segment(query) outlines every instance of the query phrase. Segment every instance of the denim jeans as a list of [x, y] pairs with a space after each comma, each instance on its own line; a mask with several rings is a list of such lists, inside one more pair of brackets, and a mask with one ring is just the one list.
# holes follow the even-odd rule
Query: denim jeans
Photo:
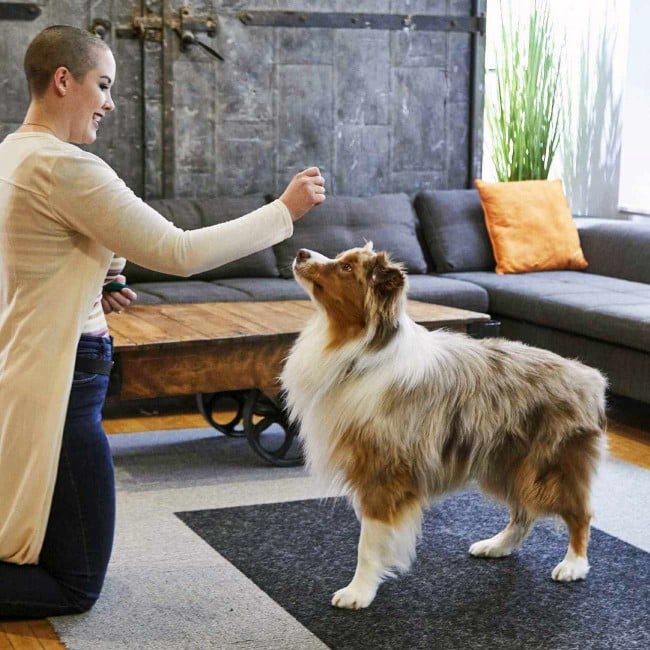
[[[0, 561], [0, 618], [21, 619], [80, 613], [91, 608], [100, 594], [112, 548], [115, 517], [115, 491], [113, 465], [109, 445], [101, 423], [101, 412], [109, 380], [108, 376], [75, 372], [66, 417], [59, 463], [52, 504], [38, 565], [20, 565]], [[113, 343], [107, 338], [82, 335], [78, 345], [77, 356], [99, 359], [111, 359]]]

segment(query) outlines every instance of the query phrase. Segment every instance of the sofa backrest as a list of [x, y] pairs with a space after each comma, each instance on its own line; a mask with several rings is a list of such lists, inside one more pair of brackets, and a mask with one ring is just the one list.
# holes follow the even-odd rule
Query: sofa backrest
[[650, 284], [650, 226], [639, 222], [605, 219], [576, 218], [581, 245], [585, 257], [589, 265], [585, 272]]
[[428, 249], [434, 270], [439, 273], [471, 271], [494, 271], [495, 261], [485, 222], [483, 210], [477, 189], [459, 189], [457, 190], [440, 190], [419, 192], [416, 196], [414, 204], [421, 226], [423, 239]]
[[[263, 197], [248, 197], [201, 199], [169, 199], [151, 200], [147, 203], [181, 229], [191, 230], [228, 221], [244, 215], [265, 204]], [[276, 262], [272, 249], [268, 248], [220, 267], [192, 276], [198, 280], [210, 280], [240, 277], [278, 277]], [[165, 274], [142, 267], [128, 261], [124, 272], [129, 283], [143, 282], [185, 280], [185, 278]]]
[[293, 237], [274, 246], [280, 276], [287, 278], [292, 278], [291, 266], [297, 251], [301, 248], [314, 250], [332, 258], [344, 250], [364, 245], [365, 241], [373, 240], [375, 250], [387, 250], [395, 261], [402, 262], [410, 274], [419, 274], [427, 272], [427, 264], [417, 234], [417, 219], [409, 197], [405, 194], [386, 194], [367, 197], [330, 196], [323, 204], [316, 207], [303, 219], [295, 223]]

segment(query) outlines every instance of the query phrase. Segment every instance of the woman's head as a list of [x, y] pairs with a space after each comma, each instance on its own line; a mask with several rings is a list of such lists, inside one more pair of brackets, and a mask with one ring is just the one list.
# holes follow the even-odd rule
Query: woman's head
[[65, 25], [56, 25], [44, 29], [33, 39], [27, 50], [24, 61], [24, 68], [30, 91], [31, 96], [37, 98], [44, 95], [52, 79], [54, 72], [60, 67], [66, 67], [78, 83], [82, 82], [87, 72], [97, 65], [100, 52], [109, 49], [107, 45], [96, 36], [82, 29]]
[[82, 29], [64, 25], [47, 27], [35, 37], [28, 47], [24, 61], [24, 68], [29, 86], [32, 103], [42, 104], [47, 112], [59, 127], [56, 134], [67, 141], [80, 144], [89, 144], [95, 141], [97, 129], [106, 112], [115, 108], [109, 91], [115, 79], [115, 61], [109, 47], [99, 38]]

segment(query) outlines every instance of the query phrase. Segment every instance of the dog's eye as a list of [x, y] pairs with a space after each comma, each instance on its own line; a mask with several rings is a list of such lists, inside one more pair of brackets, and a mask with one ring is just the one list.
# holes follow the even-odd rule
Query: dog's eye
[[347, 263], [342, 263], [341, 265], [341, 269], [344, 271], [349, 272], [353, 269], [352, 268], [351, 264]]

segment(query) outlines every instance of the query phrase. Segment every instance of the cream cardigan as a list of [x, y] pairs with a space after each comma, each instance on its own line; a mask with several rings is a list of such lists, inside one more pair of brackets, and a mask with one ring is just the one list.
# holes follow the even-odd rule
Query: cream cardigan
[[15, 563], [37, 563], [44, 538], [57, 470], [65, 415], [73, 373], [76, 345], [114, 252], [142, 266], [167, 273], [186, 276], [218, 266], [270, 246], [292, 235], [293, 226], [289, 210], [278, 200], [233, 221], [193, 231], [182, 231], [139, 199], [102, 159], [45, 133], [17, 133], [8, 136], [0, 145], [0, 559]]

